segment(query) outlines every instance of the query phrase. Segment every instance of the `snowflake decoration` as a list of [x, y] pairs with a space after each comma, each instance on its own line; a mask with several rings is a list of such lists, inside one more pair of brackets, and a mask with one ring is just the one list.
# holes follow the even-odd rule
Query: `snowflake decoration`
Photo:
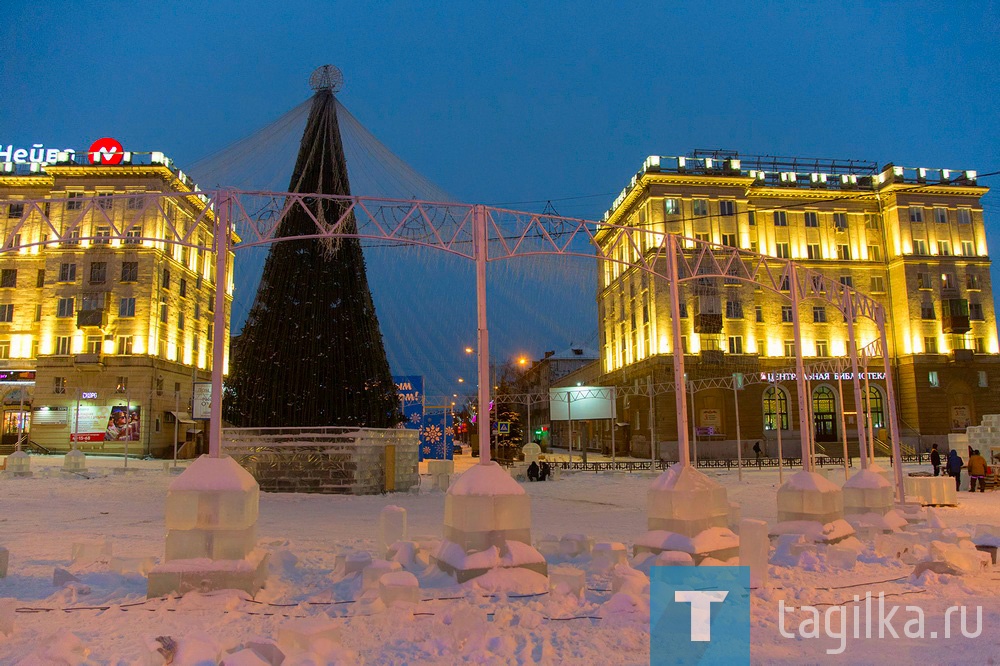
[[454, 432], [454, 431], [453, 427], [449, 426], [450, 427], [445, 428], [445, 437], [449, 437], [453, 436]]
[[435, 444], [441, 440], [442, 436], [442, 430], [436, 425], [430, 425], [423, 429], [423, 437], [430, 443]]
[[431, 447], [429, 446], [424, 446], [423, 449], [423, 455], [428, 457], [431, 453]]
[[422, 417], [420, 413], [419, 412], [415, 412], [410, 416], [409, 420], [414, 423], [420, 423]]

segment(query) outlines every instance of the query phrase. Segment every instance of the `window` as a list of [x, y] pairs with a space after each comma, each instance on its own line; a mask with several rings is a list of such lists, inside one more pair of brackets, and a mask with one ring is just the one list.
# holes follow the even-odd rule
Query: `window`
[[120, 282], [136, 282], [138, 279], [138, 261], [124, 261], [122, 264]]
[[910, 222], [923, 222], [923, 208], [916, 206], [910, 206], [908, 210], [909, 210], [909, 218]]
[[118, 376], [117, 380], [115, 393], [123, 394], [128, 391], [128, 376]]
[[813, 319], [814, 323], [827, 323], [827, 317], [826, 310], [824, 306], [813, 306]]
[[938, 372], [936, 371], [928, 371], [928, 377], [929, 387], [936, 388], [940, 387]]
[[128, 335], [117, 336], [117, 355], [132, 355], [133, 351], [133, 336]]
[[88, 336], [86, 340], [86, 350], [88, 354], [100, 355], [102, 350], [103, 337], [98, 335], [93, 336]]
[[934, 214], [935, 222], [941, 224], [947, 224], [948, 220], [947, 209], [942, 207], [934, 207]]
[[785, 292], [790, 291], [790, 279], [788, 275], [785, 275], [780, 278], [779, 285], [779, 290]]
[[932, 280], [930, 272], [917, 272], [917, 283], [918, 289], [932, 289]]
[[187, 283], [186, 279], [182, 278], [179, 281], [179, 293], [181, 297], [187, 297]]
[[38, 269], [36, 275], [36, 287], [40, 288], [44, 287], [45, 283], [45, 269]]
[[927, 248], [925, 240], [921, 239], [913, 239], [913, 253], [919, 255], [927, 255]]
[[975, 256], [974, 245], [972, 241], [961, 241], [961, 247], [962, 255], [968, 257]]
[[734, 234], [721, 234], [721, 244], [730, 247], [738, 247], [737, 234], [733, 233]]
[[130, 196], [127, 200], [127, 210], [138, 210], [142, 208], [143, 196]]
[[58, 299], [57, 308], [57, 317], [72, 317], [74, 314], [74, 298], [70, 297], [71, 298], [62, 298]]
[[60, 267], [58, 282], [74, 282], [76, 279], [76, 263], [62, 263]]
[[933, 303], [929, 302], [926, 302], [921, 305], [921, 318], [925, 320], [935, 320], [935, 312]]
[[25, 205], [22, 203], [11, 203], [8, 208], [7, 218], [19, 218], [23, 217]]
[[62, 246], [78, 246], [80, 234], [79, 228], [76, 228], [64, 231], [62, 239]]
[[741, 301], [726, 301], [726, 317], [732, 319], [742, 319], [744, 315], [742, 303]]
[[82, 209], [83, 202], [82, 199], [85, 193], [79, 192], [71, 192], [67, 193], [68, 199], [66, 208], [69, 210], [78, 210]]
[[0, 288], [12, 288], [16, 287], [16, 281], [17, 269], [2, 269], [0, 272]]
[[957, 288], [957, 283], [954, 274], [950, 273], [941, 273], [941, 286], [942, 290], [951, 290]]
[[735, 216], [735, 202], [731, 200], [720, 200], [719, 203], [720, 216]]
[[753, 253], [757, 253], [758, 251], [758, 245], [757, 241], [751, 241], [750, 244], [750, 249]]
[[838, 231], [846, 231], [848, 227], [847, 214], [843, 212], [838, 212], [833, 214], [834, 227]]
[[811, 260], [817, 260], [821, 259], [821, 251], [819, 243], [811, 243], [807, 245], [807, 258]]
[[170, 271], [167, 269], [163, 269], [162, 273], [161, 288], [165, 289], [169, 289], [170, 285]]
[[983, 321], [984, 317], [982, 304], [977, 302], [969, 302], [969, 316], [970, 320], [979, 321]]
[[42, 304], [36, 304], [35, 307], [34, 321], [37, 322], [41, 321], [42, 309]]
[[742, 336], [728, 336], [728, 349], [730, 354], [743, 354], [743, 340]]
[[214, 327], [214, 323], [209, 323], [207, 327], [207, 339], [210, 343], [213, 339]]
[[787, 226], [787, 219], [785, 211], [774, 211], [773, 214], [774, 226], [779, 227], [783, 227]]
[[[183, 312], [178, 312], [178, 319], [177, 326], [178, 330], [183, 330], [185, 325], [185, 318]], [[634, 327], [634, 322], [633, 325]]]
[[841, 284], [847, 287], [852, 288], [854, 287], [853, 278], [852, 276], [842, 276], [839, 278], [840, 284]]
[[127, 230], [124, 244], [129, 245], [136, 245], [141, 243], [141, 238], [143, 234], [141, 226], [136, 227], [132, 227]]
[[763, 323], [764, 319], [763, 318], [763, 308], [759, 305], [755, 305], [755, 321], [758, 323]]
[[102, 284], [106, 282], [107, 278], [107, 262], [91, 262], [90, 267], [90, 273], [89, 280], [90, 284]]
[[880, 224], [879, 217], [877, 213], [865, 213], [865, 225], [866, 229], [871, 230], [877, 230], [880, 228]]
[[161, 298], [160, 305], [160, 319], [161, 323], [167, 323], [168, 312], [167, 308], [167, 304], [165, 299]]
[[881, 250], [880, 246], [876, 245], [868, 245], [868, 259], [871, 261], [880, 262], [882, 259]]
[[748, 218], [748, 225], [751, 226], [755, 226], [756, 222], [755, 211], [751, 210], [747, 212]]
[[62, 376], [57, 376], [53, 378], [53, 393], [58, 394], [66, 394], [66, 377]]
[[870, 415], [872, 428], [880, 429], [885, 427], [885, 420], [883, 404], [883, 396], [880, 390], [875, 386], [870, 386], [867, 404], [867, 410]]
[[708, 216], [708, 200], [702, 199], [693, 199], [693, 212], [695, 216]]
[[155, 386], [156, 394], [159, 396], [163, 394], [164, 384], [164, 380], [162, 376], [157, 376], [155, 380]]
[[925, 336], [924, 339], [924, 352], [930, 354], [934, 354], [938, 353], [938, 341], [936, 336]]
[[971, 213], [970, 209], [966, 208], [959, 208], [957, 211], [957, 218], [959, 224], [971, 224]]
[[976, 353], [986, 353], [985, 338], [981, 337], [975, 337], [973, 340], [973, 348]]
[[664, 199], [664, 215], [676, 215], [680, 214], [680, 209], [679, 200], [671, 198], [666, 198], [668, 199]]
[[851, 260], [850, 246], [846, 244], [838, 244], [837, 247], [838, 260]]
[[110, 244], [111, 236], [111, 229], [107, 226], [98, 226], [94, 233], [94, 245], [106, 245]]
[[71, 354], [71, 343], [72, 339], [71, 336], [58, 336], [56, 339], [56, 355], [60, 355], [64, 356]]
[[966, 288], [970, 290], [977, 290], [981, 289], [981, 280], [979, 274], [969, 273], [966, 276]]
[[700, 233], [696, 232], [694, 235], [696, 240], [707, 243], [710, 242], [710, 237], [709, 233], [705, 232], [706, 233]]
[[11, 323], [13, 320], [13, 304], [0, 304], [0, 322], [5, 323]]
[[776, 256], [779, 258], [790, 258], [790, 250], [789, 243], [776, 243]]
[[818, 357], [829, 357], [829, 345], [828, 341], [824, 340], [817, 340], [815, 343], [815, 355]]
[[781, 321], [784, 323], [789, 323], [793, 321], [793, 315], [792, 306], [788, 305], [781, 305]]
[[884, 278], [881, 276], [871, 276], [870, 287], [870, 291], [873, 293], [884, 293], [885, 289]]
[[811, 211], [807, 211], [804, 215], [805, 223], [805, 227], [810, 228], [815, 228], [819, 226], [818, 213]]
[[136, 300], [134, 297], [120, 298], [119, 312], [118, 317], [135, 317], [135, 308]]
[[977, 372], [978, 376], [978, 387], [988, 387], [989, 385], [987, 372], [982, 370]]
[[795, 344], [794, 340], [783, 340], [783, 353], [785, 357], [795, 357]]
[[[787, 395], [783, 389], [779, 388], [770, 387], [765, 390], [763, 397], [764, 411], [764, 430], [776, 430], [776, 425], [780, 423], [780, 427], [783, 431], [788, 429], [788, 404]], [[777, 418], [780, 413], [780, 419]]]
[[106, 210], [112, 208], [112, 193], [106, 192], [97, 193], [96, 198], [97, 206], [102, 209]]
[[17, 233], [12, 236], [8, 241], [6, 247], [8, 249], [13, 249], [20, 248], [21, 244], [21, 234]]
[[941, 256], [951, 256], [951, 246], [949, 241], [938, 241], [938, 254]]

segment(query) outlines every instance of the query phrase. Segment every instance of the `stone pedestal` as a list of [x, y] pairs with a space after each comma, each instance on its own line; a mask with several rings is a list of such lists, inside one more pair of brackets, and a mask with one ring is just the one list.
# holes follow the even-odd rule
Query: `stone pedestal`
[[888, 479], [876, 470], [869, 469], [858, 472], [845, 482], [842, 490], [844, 510], [844, 514], [857, 514], [876, 513], [883, 516], [895, 507], [894, 488]]
[[6, 461], [6, 470], [9, 475], [17, 477], [29, 477], [33, 474], [30, 468], [30, 458], [27, 453], [20, 451], [16, 451], [7, 456]]
[[692, 538], [711, 527], [724, 527], [728, 525], [730, 509], [725, 488], [690, 465], [677, 465], [670, 467], [655, 480], [647, 494], [647, 526], [650, 531], [667, 531], [677, 533]]
[[213, 458], [202, 455], [169, 485], [166, 506], [166, 561], [150, 570], [147, 596], [154, 597], [173, 592], [184, 593], [191, 590], [239, 589], [254, 595], [262, 586], [266, 578], [266, 555], [255, 550], [259, 497], [259, 488], [255, 479], [230, 457]]
[[523, 487], [494, 461], [475, 465], [461, 475], [450, 485], [445, 498], [444, 539], [433, 559], [440, 569], [457, 576], [459, 583], [498, 567], [524, 567], [546, 574], [545, 558], [531, 546], [530, 500]]
[[777, 491], [778, 522], [795, 521], [814, 521], [824, 525], [843, 518], [843, 493], [837, 485], [815, 472], [800, 471], [790, 477]]

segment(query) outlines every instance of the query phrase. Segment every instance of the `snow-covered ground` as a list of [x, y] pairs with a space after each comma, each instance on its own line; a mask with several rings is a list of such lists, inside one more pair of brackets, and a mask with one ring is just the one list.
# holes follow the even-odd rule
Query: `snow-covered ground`
[[[162, 558], [165, 538], [164, 509], [167, 486], [174, 477], [158, 461], [131, 462], [129, 474], [115, 473], [122, 460], [89, 458], [90, 478], [65, 478], [58, 472], [63, 458], [33, 457], [34, 478], [0, 478], [0, 544], [11, 552], [8, 577], [0, 579], [0, 597], [15, 599], [14, 632], [6, 637], [2, 632], [10, 608], [0, 599], [0, 663], [66, 663], [127, 664], [146, 663], [148, 647], [159, 636], [171, 636], [189, 656], [198, 651], [230, 650], [256, 638], [277, 639], [280, 626], [296, 618], [317, 618], [340, 623], [339, 645], [311, 663], [362, 663], [366, 664], [547, 663], [643, 664], [648, 662], [648, 592], [612, 596], [608, 576], [590, 573], [584, 599], [554, 593], [522, 597], [508, 592], [491, 594], [491, 580], [457, 586], [430, 570], [419, 573], [422, 601], [413, 610], [385, 609], [361, 594], [359, 576], [340, 577], [335, 571], [337, 554], [374, 550], [379, 511], [389, 504], [406, 508], [410, 539], [440, 538], [445, 497], [426, 481], [421, 493], [363, 497], [263, 494], [260, 501], [259, 542], [272, 555], [269, 585], [253, 600], [236, 591], [147, 601], [144, 576], [115, 573], [106, 562], [71, 564], [71, 544], [103, 537], [111, 540], [115, 556]], [[992, 663], [1000, 654], [1000, 574], [993, 570], [971, 576], [911, 575], [912, 567], [867, 549], [850, 571], [832, 567], [824, 555], [803, 554], [795, 567], [771, 565], [769, 588], [755, 594], [752, 604], [752, 655], [754, 663]], [[524, 484], [532, 500], [533, 538], [582, 532], [600, 541], [631, 542], [646, 530], [645, 503], [650, 474], [577, 474], [551, 482]], [[823, 651], [838, 647], [838, 640], [798, 637], [802, 615], [789, 614], [784, 629], [797, 637], [782, 637], [778, 625], [780, 600], [797, 608], [807, 603], [824, 610], [868, 593], [886, 592], [885, 604], [919, 605], [925, 614], [925, 639], [878, 638], [878, 618], [873, 619], [873, 639], [848, 637], [843, 655], [829, 656]], [[715, 473], [745, 517], [776, 521], [777, 470], [747, 470], [741, 483], [734, 472]], [[939, 515], [951, 528], [1000, 523], [1000, 495], [960, 493], [960, 507], [939, 510]], [[955, 615], [950, 639], [930, 638], [930, 631], [943, 632], [945, 609], [958, 603], [970, 606], [974, 626], [975, 606], [982, 606], [982, 634], [973, 640], [962, 636]], [[61, 587], [53, 586], [53, 571], [63, 567], [80, 580]], [[898, 633], [912, 616], [899, 609], [892, 624]], [[833, 614], [831, 631], [838, 632], [840, 616]], [[476, 461], [462, 457], [459, 470]], [[524, 591], [534, 583], [525, 576]]]

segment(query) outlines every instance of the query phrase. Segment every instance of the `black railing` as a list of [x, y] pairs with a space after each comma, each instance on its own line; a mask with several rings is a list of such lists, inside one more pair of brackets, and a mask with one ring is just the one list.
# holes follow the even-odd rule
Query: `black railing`
[[[592, 462], [548, 460], [551, 466], [569, 470], [594, 472], [613, 471], [635, 472], [640, 471], [649, 471], [653, 468], [650, 461], [596, 461]], [[738, 469], [739, 461], [735, 459], [702, 459], [697, 461], [697, 467], [709, 469]], [[762, 458], [750, 458], [743, 460], [743, 469], [764, 468], [779, 468], [779, 462], [777, 458]], [[816, 460], [817, 467], [839, 467], [844, 465], [843, 457], [821, 457]], [[801, 457], [785, 457], [781, 460], [785, 467], [796, 467], [801, 465]], [[676, 461], [657, 460], [654, 468], [661, 471], [676, 463]], [[849, 460], [849, 465], [853, 467], [853, 460]]]

